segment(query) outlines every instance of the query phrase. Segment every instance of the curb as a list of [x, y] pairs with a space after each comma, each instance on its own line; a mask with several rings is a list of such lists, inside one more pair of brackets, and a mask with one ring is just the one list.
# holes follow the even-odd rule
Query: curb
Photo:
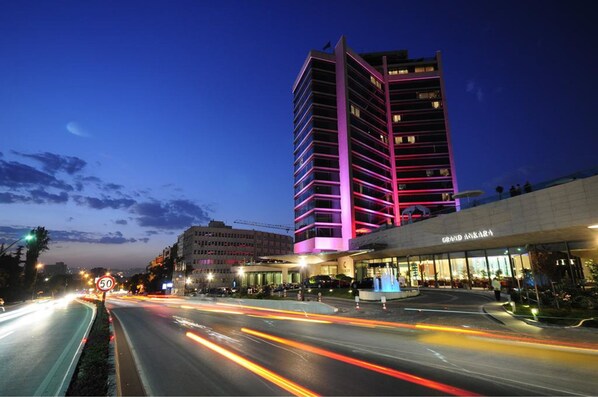
[[[93, 305], [83, 300], [79, 299], [75, 299], [75, 301], [84, 305], [91, 309], [92, 313], [91, 320], [85, 332], [84, 337], [81, 342], [74, 357], [71, 365], [64, 379], [62, 387], [58, 395], [65, 395], [68, 390], [73, 379], [73, 376], [76, 370], [79, 363], [80, 358], [85, 347], [86, 341], [88, 339], [90, 331], [94, 323], [97, 316], [97, 309], [95, 304]], [[68, 382], [65, 381], [68, 377]]]

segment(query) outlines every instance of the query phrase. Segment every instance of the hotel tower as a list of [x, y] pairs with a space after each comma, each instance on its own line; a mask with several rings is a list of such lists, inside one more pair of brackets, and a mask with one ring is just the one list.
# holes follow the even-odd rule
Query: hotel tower
[[429, 58], [409, 58], [406, 50], [358, 54], [347, 46], [345, 38], [341, 37], [336, 46], [328, 51], [310, 51], [293, 85], [294, 105], [294, 176], [295, 254], [347, 251], [349, 240], [382, 228], [396, 226], [455, 210], [458, 204], [453, 197], [457, 189], [447, 115], [447, 110], [440, 52]]

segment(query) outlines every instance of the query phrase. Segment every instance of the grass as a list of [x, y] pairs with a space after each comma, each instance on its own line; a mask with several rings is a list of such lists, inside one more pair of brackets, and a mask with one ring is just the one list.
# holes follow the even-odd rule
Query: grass
[[[598, 319], [598, 311], [586, 309], [568, 308], [557, 309], [553, 307], [541, 307], [538, 311], [537, 315], [538, 321], [542, 323], [563, 326], [573, 326], [579, 324], [582, 320], [592, 318]], [[513, 313], [512, 303], [505, 305], [506, 310], [518, 316], [529, 317], [527, 318], [533, 319], [532, 309], [537, 309], [537, 305], [525, 305], [518, 303], [515, 304], [515, 312]], [[596, 326], [597, 322], [596, 320], [586, 322], [584, 326]]]
[[80, 358], [75, 372], [66, 394], [68, 396], [105, 396], [108, 392], [108, 378], [110, 367], [108, 362], [110, 337], [109, 316], [102, 302], [100, 301], [95, 301], [97, 308], [97, 314]]

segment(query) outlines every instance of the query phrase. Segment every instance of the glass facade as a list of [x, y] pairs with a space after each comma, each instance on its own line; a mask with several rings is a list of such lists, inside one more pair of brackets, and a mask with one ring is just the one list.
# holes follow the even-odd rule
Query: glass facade
[[294, 91], [294, 153], [295, 231], [295, 243], [318, 237], [341, 237], [339, 175], [335, 75], [335, 66], [332, 62], [311, 58], [309, 64]]
[[[392, 269], [398, 280], [405, 286], [418, 286], [444, 288], [489, 289], [492, 278], [498, 277], [505, 287], [522, 288], [534, 284], [530, 281], [533, 276], [529, 252], [522, 247], [510, 247], [508, 248], [451, 252], [437, 254], [405, 256], [357, 261], [355, 265], [355, 275], [358, 280], [367, 277], [376, 277], [379, 266], [388, 264]], [[581, 264], [582, 259], [574, 256], [570, 262], [563, 261], [562, 271], [562, 277], [569, 277], [573, 269], [573, 277], [582, 277]], [[561, 257], [566, 251], [551, 252], [551, 260], [558, 261], [557, 257]], [[555, 244], [552, 248], [564, 248], [565, 242], [561, 246]]]

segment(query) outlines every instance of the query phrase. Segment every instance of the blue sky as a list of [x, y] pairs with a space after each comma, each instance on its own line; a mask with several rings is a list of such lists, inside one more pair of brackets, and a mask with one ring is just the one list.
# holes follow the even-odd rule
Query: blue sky
[[46, 264], [64, 260], [69, 266], [142, 267], [189, 226], [217, 219], [232, 224], [237, 219], [292, 226], [292, 84], [309, 50], [318, 49], [344, 35], [357, 53], [407, 49], [411, 57], [427, 57], [442, 50], [450, 122], [459, 190], [480, 189], [492, 194], [495, 186], [539, 182], [595, 166], [598, 137], [594, 125], [596, 78], [597, 21], [586, 2], [370, 1], [0, 1], [0, 241], [11, 242], [28, 229], [41, 225], [52, 231], [50, 251], [40, 257]]

